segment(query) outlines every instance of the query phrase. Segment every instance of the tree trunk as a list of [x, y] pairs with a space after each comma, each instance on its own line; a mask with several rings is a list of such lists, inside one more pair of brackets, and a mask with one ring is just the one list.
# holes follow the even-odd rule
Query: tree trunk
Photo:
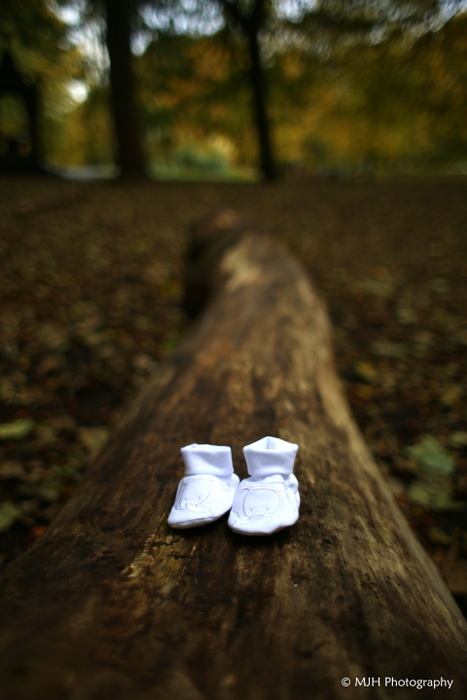
[[34, 86], [29, 86], [27, 96], [27, 102], [30, 132], [31, 144], [30, 160], [33, 170], [41, 170], [44, 162], [41, 133], [41, 106], [42, 94], [38, 87]]
[[248, 31], [247, 36], [250, 60], [250, 72], [253, 101], [254, 117], [258, 140], [260, 160], [260, 168], [264, 178], [267, 181], [274, 181], [278, 178], [274, 160], [271, 140], [269, 119], [267, 114], [265, 88], [265, 76], [261, 61], [260, 49], [258, 39], [258, 27], [252, 25]]
[[105, 0], [104, 4], [106, 12], [107, 26], [106, 40], [110, 62], [110, 76], [111, 102], [115, 128], [120, 176], [125, 179], [138, 179], [146, 177], [144, 152], [141, 140], [141, 127], [136, 99], [135, 81], [132, 66], [132, 57], [130, 45], [132, 3], [128, 0]]
[[[0, 586], [0, 697], [6, 700], [98, 700], [109, 697], [115, 700], [349, 700], [419, 697], [408, 681], [453, 681], [452, 689], [425, 687], [423, 698], [467, 698], [467, 625], [433, 564], [416, 540], [385, 485], [349, 413], [334, 367], [328, 318], [303, 269], [278, 243], [241, 230], [230, 216], [222, 216], [198, 228], [192, 250], [191, 288], [204, 278], [202, 298], [214, 294], [205, 313], [180, 348], [159, 374], [87, 473], [77, 493], [34, 547], [7, 568]], [[299, 523], [270, 537], [242, 537], [229, 531], [225, 518], [199, 529], [172, 531], [166, 523], [182, 468], [179, 447], [192, 442], [231, 445], [238, 475], [246, 476], [241, 447], [267, 434], [300, 444], [296, 468], [302, 499]], [[210, 284], [206, 283], [206, 261], [209, 260]]]

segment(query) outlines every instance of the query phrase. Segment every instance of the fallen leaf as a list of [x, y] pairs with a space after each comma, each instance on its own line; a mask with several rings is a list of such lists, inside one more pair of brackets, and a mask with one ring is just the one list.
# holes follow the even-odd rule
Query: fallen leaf
[[407, 306], [398, 306], [396, 313], [397, 320], [400, 324], [405, 325], [409, 325], [417, 323], [417, 317], [414, 311], [411, 307]]
[[20, 478], [25, 475], [25, 471], [24, 467], [21, 462], [15, 461], [7, 461], [3, 462], [0, 462], [0, 480], [16, 479]]
[[358, 376], [365, 381], [369, 383], [373, 383], [378, 377], [378, 373], [373, 364], [369, 362], [364, 361], [360, 361], [355, 364], [355, 371]]
[[377, 355], [382, 357], [391, 358], [397, 358], [404, 357], [407, 353], [407, 349], [403, 343], [399, 343], [381, 340], [377, 340], [372, 345], [372, 351]]
[[417, 444], [407, 448], [408, 456], [420, 466], [420, 474], [416, 480], [411, 483], [407, 489], [407, 494], [412, 503], [422, 505], [437, 510], [461, 510], [467, 507], [467, 502], [457, 500], [452, 497], [453, 482], [452, 477], [454, 470], [454, 463], [450, 454], [437, 439], [429, 435], [425, 435]]
[[451, 495], [451, 481], [442, 475], [432, 473], [423, 475], [414, 481], [407, 489], [407, 496], [412, 503], [430, 508], [436, 511], [455, 511], [467, 508], [467, 502], [454, 499]]
[[452, 536], [447, 533], [439, 526], [433, 525], [427, 529], [427, 534], [431, 542], [435, 544], [447, 547], [451, 545], [453, 540]]
[[446, 406], [451, 407], [461, 399], [462, 395], [462, 388], [458, 385], [450, 384], [444, 389], [440, 397], [441, 402]]
[[467, 559], [458, 558], [459, 548], [459, 542], [454, 542], [444, 558], [441, 568], [441, 571], [444, 578], [451, 593], [458, 595], [467, 594]]
[[38, 525], [31, 528], [31, 535], [36, 539], [42, 535], [45, 531], [47, 528], [47, 526], [43, 524], [39, 525]]
[[34, 421], [29, 418], [24, 418], [8, 423], [0, 424], [0, 440], [20, 440], [26, 437], [31, 432], [34, 427]]
[[20, 508], [10, 502], [2, 502], [0, 505], [0, 532], [3, 532], [9, 529], [14, 523], [22, 514]]
[[436, 472], [440, 474], [451, 474], [454, 469], [454, 463], [450, 454], [441, 444], [436, 438], [430, 435], [424, 435], [418, 443], [407, 448], [407, 453], [410, 459], [414, 460], [418, 464], [422, 470]]
[[78, 431], [80, 439], [90, 456], [93, 456], [100, 452], [107, 440], [110, 432], [104, 427], [80, 427]]
[[467, 431], [455, 431], [449, 435], [449, 442], [452, 446], [457, 448], [467, 446]]
[[367, 279], [362, 285], [365, 291], [375, 296], [379, 296], [384, 298], [388, 298], [392, 296], [394, 289], [393, 285], [390, 280], [378, 279]]

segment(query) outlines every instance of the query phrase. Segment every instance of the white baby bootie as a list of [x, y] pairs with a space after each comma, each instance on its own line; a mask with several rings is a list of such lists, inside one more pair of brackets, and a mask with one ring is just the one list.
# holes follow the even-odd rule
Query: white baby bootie
[[250, 477], [241, 482], [236, 492], [228, 522], [234, 532], [247, 535], [267, 535], [294, 524], [298, 520], [300, 499], [297, 480], [293, 473], [294, 460], [299, 446], [275, 437], [265, 437], [243, 448], [248, 470]]
[[180, 448], [185, 466], [185, 475], [179, 483], [175, 501], [168, 518], [168, 523], [171, 527], [180, 529], [197, 527], [214, 521], [218, 519], [231, 508], [236, 489], [239, 483], [239, 478], [233, 471], [231, 451], [230, 447], [196, 443]]

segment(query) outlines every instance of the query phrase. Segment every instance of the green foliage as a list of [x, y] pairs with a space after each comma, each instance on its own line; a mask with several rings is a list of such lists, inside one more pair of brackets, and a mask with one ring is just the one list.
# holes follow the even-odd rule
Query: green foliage
[[49, 470], [48, 476], [35, 491], [35, 495], [39, 496], [42, 500], [51, 503], [56, 502], [60, 497], [67, 482], [77, 483], [81, 477], [73, 466], [65, 464], [66, 465], [53, 465]]
[[422, 470], [448, 475], [454, 470], [454, 466], [452, 458], [448, 451], [445, 449], [437, 439], [430, 435], [426, 435], [416, 444], [407, 449], [408, 456], [417, 463]]
[[313, 47], [284, 52], [273, 65], [272, 100], [282, 158], [301, 158], [314, 167], [338, 167], [352, 171], [372, 172], [398, 170], [424, 170], [443, 167], [450, 163], [460, 166], [466, 161], [467, 131], [465, 116], [467, 112], [467, 93], [465, 89], [466, 41], [467, 15], [456, 17], [436, 32], [428, 32], [415, 41], [405, 35], [395, 36], [390, 40], [374, 44], [364, 42], [338, 48], [327, 58], [317, 55]]
[[[297, 0], [293, 17], [279, 14], [280, 4], [266, 2], [262, 36], [263, 60], [268, 76], [270, 113], [273, 121], [276, 148], [279, 161], [301, 163], [317, 172], [364, 173], [465, 169], [467, 161], [467, 96], [466, 85], [467, 14], [459, 14], [443, 25], [438, 20], [439, 2], [393, 2], [390, 16], [371, 3], [352, 4], [323, 0], [311, 9]], [[191, 15], [176, 3], [140, 3], [134, 26], [135, 35], [143, 37], [145, 50], [134, 59], [148, 153], [152, 161], [175, 170], [187, 170], [182, 161], [192, 160], [189, 170], [225, 172], [225, 162], [249, 166], [255, 162], [257, 148], [251, 113], [251, 96], [247, 73], [248, 58], [241, 35], [229, 25], [207, 35], [198, 35], [192, 28], [215, 11], [205, 3], [196, 4]], [[44, 107], [42, 128], [48, 162], [58, 165], [106, 164], [112, 161], [113, 134], [109, 109], [109, 91], [103, 72], [99, 76], [91, 59], [67, 38], [71, 30], [52, 11], [48, 0], [7, 0], [0, 6], [0, 19], [24, 74], [41, 78]], [[5, 99], [0, 104], [3, 133], [20, 134], [24, 129], [21, 106]], [[89, 98], [81, 105], [74, 104], [67, 87], [72, 77], [86, 80]], [[98, 3], [84, 3], [83, 23], [96, 27]], [[215, 141], [223, 143], [222, 157], [209, 155]], [[426, 11], [429, 21], [422, 32], [420, 18]], [[256, 3], [246, 3], [240, 7], [245, 13]], [[154, 23], [148, 23], [150, 5]], [[175, 27], [188, 26], [185, 34]], [[77, 6], [65, 0], [62, 5]]]
[[0, 6], [0, 23], [3, 33], [3, 38], [11, 41], [14, 49], [19, 51], [24, 71], [28, 69], [40, 53], [44, 61], [53, 62], [56, 57], [56, 50], [59, 45], [64, 45], [66, 34], [65, 26], [52, 11], [51, 3], [46, 0], [3, 0]]
[[29, 126], [29, 122], [26, 110], [24, 105], [19, 98], [11, 94], [7, 94], [0, 100], [0, 115], [1, 133], [8, 138], [16, 138], [20, 139], [28, 132]]
[[197, 38], [184, 35], [166, 35], [159, 33], [146, 52], [136, 63], [151, 150], [154, 160], [164, 160], [177, 158], [177, 152], [185, 147], [186, 143], [196, 141], [202, 149], [212, 150], [210, 145], [213, 139], [223, 139], [228, 141], [232, 154], [238, 162], [251, 161], [252, 157], [254, 137], [250, 126], [250, 107], [248, 90], [232, 63], [230, 53], [226, 46], [224, 32], [208, 37]]
[[174, 164], [181, 168], [199, 170], [211, 172], [224, 172], [228, 167], [226, 156], [219, 151], [202, 149], [195, 144], [188, 143], [176, 152], [174, 160]]
[[236, 180], [243, 181], [254, 180], [253, 169], [236, 166], [232, 163], [228, 153], [222, 148], [222, 142], [214, 143], [208, 146], [191, 141], [187, 141], [163, 159], [155, 159], [153, 167], [154, 175], [158, 178], [167, 179], [201, 181]]
[[420, 471], [419, 475], [410, 485], [407, 492], [412, 502], [437, 510], [459, 510], [467, 507], [466, 503], [453, 499], [451, 495], [452, 485], [451, 477], [454, 470], [454, 463], [450, 454], [434, 436], [424, 435], [417, 444], [407, 448], [408, 456], [418, 464]]
[[29, 418], [24, 418], [8, 423], [0, 424], [0, 440], [20, 440], [27, 436], [30, 433], [34, 426], [34, 421]]
[[[315, 42], [309, 28], [307, 41], [297, 41], [297, 32], [276, 31], [274, 43], [266, 41], [269, 96], [279, 160], [305, 162], [310, 167], [329, 171], [373, 173], [377, 172], [438, 169], [451, 164], [461, 168], [467, 145], [465, 71], [467, 48], [466, 15], [458, 15], [439, 30], [425, 33], [416, 42], [413, 33], [405, 34], [393, 28], [384, 41], [373, 42], [369, 33], [370, 21], [357, 25], [349, 21], [333, 24], [333, 32], [339, 31], [333, 45], [322, 26], [317, 30]], [[210, 37], [168, 36], [159, 35], [140, 60], [140, 74], [148, 122], [154, 136], [154, 153], [173, 153], [186, 139], [188, 134], [201, 144], [213, 134], [223, 135], [233, 145], [237, 162], [251, 164], [255, 159], [256, 145], [251, 127], [250, 102], [245, 57], [235, 37], [224, 30]], [[319, 49], [320, 42], [327, 44], [327, 55]], [[413, 26], [420, 15], [414, 11], [411, 21]]]
[[14, 523], [14, 522], [20, 518], [22, 514], [20, 508], [13, 503], [9, 502], [2, 502], [0, 505], [0, 533], [5, 531], [9, 529]]
[[[5, 0], [0, 5], [0, 25], [3, 31], [0, 37], [0, 55], [8, 49], [25, 80], [33, 82], [39, 86], [41, 110], [40, 116], [40, 128], [42, 133], [43, 155], [46, 161], [52, 160], [57, 141], [63, 136], [64, 123], [66, 116], [74, 106], [68, 87], [71, 81], [84, 76], [83, 68], [84, 62], [82, 53], [68, 41], [68, 28], [53, 11], [53, 4], [47, 0]], [[22, 135], [29, 128], [24, 113], [20, 97], [6, 95], [0, 102], [1, 128], [2, 134]]]

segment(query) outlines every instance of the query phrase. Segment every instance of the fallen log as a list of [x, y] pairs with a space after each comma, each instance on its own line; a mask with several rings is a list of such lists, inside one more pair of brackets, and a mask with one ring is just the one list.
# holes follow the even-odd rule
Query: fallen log
[[[192, 244], [188, 289], [203, 288], [193, 308], [211, 297], [206, 311], [173, 357], [158, 374], [85, 477], [77, 493], [34, 547], [7, 568], [0, 584], [0, 697], [6, 700], [154, 700], [307, 700], [414, 697], [413, 682], [425, 682], [423, 698], [467, 698], [467, 625], [433, 563], [416, 540], [390, 494], [351, 417], [334, 369], [329, 321], [324, 308], [299, 264], [276, 242], [242, 229], [232, 216], [223, 215], [198, 226]], [[237, 474], [246, 476], [241, 447], [269, 434], [300, 444], [296, 466], [302, 499], [301, 516], [296, 526], [267, 537], [243, 537], [228, 530], [225, 517], [213, 524], [194, 530], [171, 530], [166, 523], [182, 468], [179, 448], [192, 442], [231, 445]]]

